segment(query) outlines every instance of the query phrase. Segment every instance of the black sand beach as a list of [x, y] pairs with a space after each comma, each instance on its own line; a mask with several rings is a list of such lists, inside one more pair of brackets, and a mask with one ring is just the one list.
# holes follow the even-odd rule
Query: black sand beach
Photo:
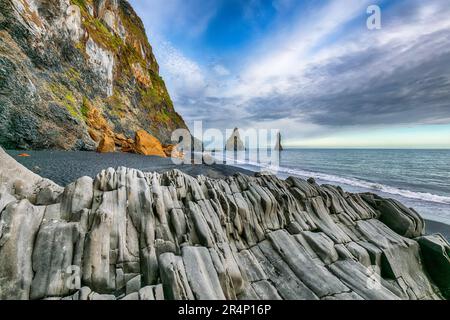
[[252, 171], [230, 166], [217, 164], [211, 165], [175, 165], [172, 159], [153, 156], [144, 156], [136, 154], [126, 153], [106, 153], [59, 151], [26, 151], [29, 157], [19, 157], [25, 151], [9, 150], [6, 151], [10, 155], [20, 163], [29, 169], [38, 174], [53, 181], [62, 186], [64, 186], [83, 176], [89, 176], [93, 178], [102, 170], [110, 167], [115, 168], [122, 166], [133, 168], [146, 172], [157, 172], [162, 173], [176, 168], [185, 173], [193, 176], [204, 175], [209, 177], [218, 179], [227, 177], [239, 172], [249, 175], [253, 175]]
[[[100, 171], [109, 167], [116, 168], [120, 166], [125, 166], [149, 172], [158, 172], [162, 173], [175, 168], [192, 176], [203, 175], [213, 178], [224, 178], [232, 175], [238, 172], [252, 176], [254, 172], [237, 167], [217, 164], [213, 165], [175, 165], [171, 159], [165, 158], [144, 156], [135, 154], [119, 153], [100, 154], [91, 152], [45, 151], [26, 151], [30, 157], [19, 157], [24, 151], [12, 150], [7, 150], [8, 153], [21, 164], [38, 174], [55, 182], [62, 186], [65, 186], [80, 177], [85, 176], [95, 177]], [[434, 221], [426, 220], [426, 230], [427, 234], [440, 233], [450, 242], [450, 225]]]

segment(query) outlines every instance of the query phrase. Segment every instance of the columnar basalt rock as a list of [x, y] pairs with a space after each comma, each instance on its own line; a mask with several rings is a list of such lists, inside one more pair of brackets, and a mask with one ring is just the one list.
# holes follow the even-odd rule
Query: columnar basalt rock
[[102, 171], [93, 179], [84, 177], [67, 186], [55, 203], [36, 205], [14, 193], [11, 189], [3, 188], [0, 195], [0, 298], [85, 300], [106, 299], [309, 299], [441, 299], [448, 296], [448, 276], [450, 268], [450, 245], [440, 236], [423, 236], [423, 220], [398, 203], [371, 195], [350, 194], [337, 187], [326, 185], [322, 186], [293, 177], [283, 180], [268, 175], [248, 176], [238, 174], [223, 180], [200, 176], [195, 178], [174, 170], [161, 174], [121, 167]]

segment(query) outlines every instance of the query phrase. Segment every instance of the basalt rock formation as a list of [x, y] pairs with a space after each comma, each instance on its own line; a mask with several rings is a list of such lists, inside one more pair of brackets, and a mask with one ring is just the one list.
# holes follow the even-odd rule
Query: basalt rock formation
[[[337, 187], [317, 184], [292, 177], [286, 180], [264, 175], [252, 177], [239, 174], [223, 180], [200, 177], [195, 178], [174, 170], [163, 174], [143, 172], [128, 168], [108, 169], [99, 173], [96, 178], [83, 177], [62, 189], [48, 181], [44, 197], [41, 178], [29, 172], [0, 150], [0, 184], [0, 299], [54, 299], [77, 300], [116, 299], [350, 299], [435, 299], [449, 298], [450, 246], [440, 235], [423, 236], [424, 221], [416, 213], [395, 201], [368, 194], [350, 194]], [[14, 187], [19, 181], [30, 191], [24, 193]], [[31, 175], [33, 179], [23, 179], [25, 175]]]
[[158, 139], [163, 144], [169, 144], [173, 129], [186, 128], [184, 121], [175, 111], [163, 80], [159, 75], [159, 67], [148, 42], [142, 22], [126, 0], [0, 0], [0, 145], [12, 149], [40, 149], [95, 150], [105, 135], [104, 149], [112, 149], [112, 139], [119, 150], [128, 150], [129, 139], [134, 139], [136, 132], [143, 129]]

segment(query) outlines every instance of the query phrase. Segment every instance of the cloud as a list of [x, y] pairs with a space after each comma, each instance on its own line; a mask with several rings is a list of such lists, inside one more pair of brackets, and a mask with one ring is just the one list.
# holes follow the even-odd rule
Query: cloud
[[[308, 25], [301, 24], [296, 33], [289, 37], [281, 37], [279, 42], [271, 46], [280, 49], [266, 50], [263, 56], [250, 58], [253, 62], [240, 73], [239, 79], [225, 94], [235, 105], [239, 105], [247, 123], [271, 123], [287, 120], [303, 128], [290, 131], [290, 135], [309, 134], [303, 130], [308, 123], [321, 126], [323, 134], [343, 127], [412, 124], [433, 124], [450, 123], [450, 22], [447, 18], [450, 10], [442, 0], [426, 4], [416, 4], [407, 17], [395, 16], [385, 24], [381, 31], [369, 31], [363, 28], [352, 30], [352, 36], [328, 45], [316, 51], [316, 47], [341, 27], [355, 18], [365, 4], [351, 6], [354, 10], [340, 10], [335, 1], [330, 3], [319, 12], [333, 12], [334, 16], [312, 17]], [[311, 130], [310, 135], [317, 135], [317, 130]]]
[[[448, 123], [450, 119], [450, 22], [446, 18], [450, 10], [435, 4], [426, 9], [419, 7], [409, 24], [400, 23], [387, 26], [379, 33], [361, 32], [350, 41], [327, 47], [311, 57], [307, 55], [295, 72], [275, 70], [268, 78], [263, 76], [264, 65], [259, 62], [251, 73], [256, 75], [257, 82], [244, 83], [243, 90], [255, 92], [256, 87], [263, 89], [245, 103], [253, 121], [264, 121], [286, 117], [328, 126], [341, 126], [425, 123]], [[429, 17], [438, 18], [433, 22]]]
[[243, 115], [235, 109], [234, 99], [229, 99], [220, 95], [224, 88], [222, 79], [230, 75], [230, 71], [220, 64], [215, 64], [211, 66], [201, 66], [196, 62], [186, 56], [167, 41], [158, 42], [154, 49], [160, 66], [160, 70], [163, 75], [170, 94], [178, 112], [183, 115], [188, 125], [192, 126], [193, 121], [202, 120], [207, 120], [205, 127], [220, 127], [233, 122], [242, 123]]
[[283, 91], [291, 86], [291, 81], [299, 78], [303, 73], [307, 65], [311, 63], [314, 58], [311, 54], [315, 47], [327, 40], [331, 36], [343, 25], [354, 19], [366, 10], [368, 1], [348, 0], [344, 7], [341, 0], [330, 1], [321, 8], [299, 13], [298, 24], [286, 31], [279, 34], [272, 35], [263, 45], [262, 54], [250, 57], [251, 63], [241, 74], [242, 81], [236, 88], [237, 92], [248, 97], [265, 95], [270, 94], [274, 91]]
[[165, 41], [163, 42], [158, 42], [158, 45], [155, 50], [155, 53], [166, 77], [166, 81], [170, 83], [174, 93], [174, 98], [180, 95], [193, 97], [200, 96], [206, 87], [205, 76], [200, 66], [194, 61], [188, 58], [175, 48], [173, 46], [170, 42]]
[[218, 64], [213, 67], [213, 70], [217, 75], [222, 77], [227, 76], [231, 74], [229, 70], [225, 67], [222, 65]]
[[181, 34], [185, 37], [196, 37], [200, 35], [207, 29], [209, 22], [213, 19], [221, 5], [221, 1], [187, 0], [151, 0], [147, 1], [137, 0], [131, 0], [129, 1], [144, 21], [151, 36], [155, 36], [163, 38], [161, 35], [170, 33]]
[[[213, 63], [189, 59], [177, 48], [162, 46], [155, 50], [170, 91], [176, 101], [175, 106], [189, 122], [195, 120], [205, 120], [205, 126], [218, 128], [272, 126], [286, 130], [285, 138], [308, 137], [317, 137], [341, 130], [357, 128], [419, 124], [450, 124], [450, 13], [450, 8], [445, 0], [420, 1], [416, 0], [398, 1], [385, 7], [388, 2], [379, 0], [382, 10], [382, 30], [367, 31], [365, 22], [367, 6], [374, 1], [348, 0], [343, 6], [341, 0], [319, 1], [313, 6], [305, 6], [295, 14], [297, 23], [287, 24], [269, 32], [259, 42], [226, 63]], [[293, 11], [291, 0], [275, 0], [271, 3], [278, 12]], [[257, 7], [258, 1], [252, 1], [253, 5]]]

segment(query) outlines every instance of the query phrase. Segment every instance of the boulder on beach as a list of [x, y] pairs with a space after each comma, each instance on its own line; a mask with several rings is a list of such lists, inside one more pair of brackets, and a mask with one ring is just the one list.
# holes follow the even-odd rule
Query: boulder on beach
[[448, 243], [441, 235], [437, 234], [437, 235], [424, 236], [417, 239], [420, 245], [423, 256], [424, 262], [429, 272], [431, 277], [439, 287], [443, 295], [446, 299], [450, 299], [450, 247]]
[[[17, 162], [0, 147], [0, 214], [6, 205], [7, 199], [11, 199], [11, 196], [19, 200], [26, 199], [35, 204], [38, 200], [38, 204], [43, 205], [53, 203], [59, 196], [63, 192], [63, 188], [52, 181], [41, 177], [40, 176], [24, 167]], [[0, 239], [3, 233], [0, 230]]]
[[181, 159], [184, 157], [184, 153], [183, 152], [179, 150], [179, 146], [177, 145], [165, 145], [167, 146], [163, 146], [164, 152], [167, 157], [177, 158]]
[[97, 152], [102, 153], [111, 153], [116, 151], [115, 146], [115, 142], [113, 138], [107, 134], [104, 134], [98, 146], [97, 151]]
[[[399, 234], [408, 237], [418, 237], [423, 235], [425, 224], [423, 219], [413, 208], [408, 208], [398, 201], [393, 199], [385, 199], [374, 194], [364, 194], [365, 199], [370, 202], [375, 209], [379, 212], [379, 219], [393, 230]], [[403, 214], [398, 214], [399, 211]]]
[[136, 132], [135, 143], [134, 149], [136, 153], [149, 156], [155, 156], [166, 157], [163, 147], [159, 140], [144, 130], [140, 130]]

